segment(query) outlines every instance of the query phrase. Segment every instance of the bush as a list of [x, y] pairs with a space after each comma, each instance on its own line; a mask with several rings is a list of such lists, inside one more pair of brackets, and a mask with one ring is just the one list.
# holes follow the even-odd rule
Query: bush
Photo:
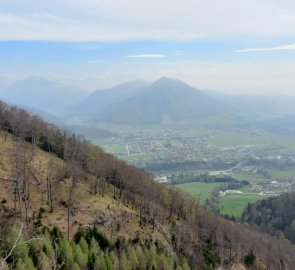
[[256, 259], [256, 257], [251, 249], [248, 254], [244, 256], [244, 262], [247, 267], [253, 266]]
[[215, 254], [214, 254], [208, 246], [204, 247], [203, 248], [203, 256], [207, 265], [207, 266], [211, 267], [208, 269], [215, 269], [220, 263], [220, 258]]

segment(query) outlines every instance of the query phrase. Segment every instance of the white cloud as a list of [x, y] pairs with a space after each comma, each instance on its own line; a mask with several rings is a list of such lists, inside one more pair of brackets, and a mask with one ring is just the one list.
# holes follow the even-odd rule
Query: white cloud
[[168, 40], [193, 39], [207, 37], [251, 36], [256, 37], [293, 37], [295, 26], [295, 5], [293, 0], [262, 0], [258, 1], [240, 0], [188, 0], [176, 1], [166, 0], [150, 1], [126, 0], [122, 1], [114, 0], [103, 1], [91, 0], [53, 0], [47, 3], [35, 0], [14, 0], [1, 4], [0, 23], [0, 40], [45, 40], [80, 41], [106, 41], [138, 39], [153, 39]]
[[255, 52], [272, 51], [280, 51], [291, 50], [295, 50], [295, 44], [289, 44], [285, 45], [277, 46], [273, 47], [259, 48], [254, 48], [242, 49], [234, 50], [234, 52], [242, 53], [251, 52]]
[[159, 54], [138, 54], [134, 55], [130, 55], [126, 56], [128, 58], [165, 58], [166, 56], [167, 55]]

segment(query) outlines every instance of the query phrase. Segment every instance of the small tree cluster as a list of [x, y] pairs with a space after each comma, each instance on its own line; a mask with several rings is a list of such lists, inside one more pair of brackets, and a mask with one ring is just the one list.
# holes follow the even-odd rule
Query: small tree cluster
[[133, 244], [121, 238], [117, 240], [114, 244], [111, 244], [108, 239], [95, 228], [90, 228], [86, 230], [79, 230], [73, 241], [68, 241], [56, 227], [52, 230], [44, 229], [42, 234], [37, 238], [29, 238], [18, 228], [14, 228], [7, 239], [5, 247], [11, 256], [5, 258], [5, 254], [0, 254], [0, 270], [13, 268], [19, 270], [26, 269], [31, 270], [38, 269], [42, 270], [55, 269], [83, 269], [96, 270], [94, 269], [109, 270], [155, 269], [166, 270], [174, 269], [181, 270], [186, 270], [190, 269], [185, 259], [180, 259], [174, 254], [168, 255], [158, 250], [152, 243], [149, 247], [138, 244]]

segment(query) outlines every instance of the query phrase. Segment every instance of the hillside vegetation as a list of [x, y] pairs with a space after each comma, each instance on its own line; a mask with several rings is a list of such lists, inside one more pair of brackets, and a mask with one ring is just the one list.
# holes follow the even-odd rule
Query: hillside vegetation
[[295, 211], [294, 207], [295, 203], [295, 193], [294, 192], [290, 193], [285, 193], [277, 197], [273, 197], [266, 200], [259, 201], [254, 204], [249, 204], [245, 210], [243, 214], [243, 221], [259, 227], [261, 230], [281, 238], [286, 238], [295, 244]]
[[[104, 263], [110, 265], [105, 269], [119, 269], [118, 262], [127, 261], [134, 249], [140, 251], [133, 257], [140, 261], [140, 255], [155, 260], [154, 268], [145, 264], [141, 267], [136, 264], [130, 265], [129, 269], [180, 269], [189, 267], [193, 269], [215, 269], [220, 265], [230, 268], [239, 265], [240, 269], [291, 269], [295, 264], [294, 248], [286, 242], [271, 237], [241, 225], [227, 221], [203, 208], [192, 198], [175, 188], [170, 188], [154, 182], [149, 174], [125, 163], [106, 153], [76, 135], [67, 133], [22, 110], [0, 102], [0, 125], [1, 129], [0, 160], [0, 199], [1, 203], [0, 232], [1, 245], [0, 262], [13, 269], [20, 263], [20, 269], [27, 269], [23, 264], [27, 258], [31, 269], [43, 269], [34, 256], [40, 252], [44, 258], [50, 258], [50, 251], [57, 255], [61, 253], [58, 268], [53, 260], [44, 259], [52, 269], [72, 269], [70, 268], [92, 269], [88, 263], [103, 263], [99, 256], [104, 256]], [[13, 247], [20, 231], [26, 242], [18, 253]], [[100, 246], [102, 237], [111, 244], [105, 250]], [[101, 238], [87, 236], [87, 232], [98, 231]], [[159, 266], [159, 256], [165, 257], [167, 264]], [[9, 250], [14, 252], [5, 260]], [[56, 239], [49, 234], [59, 235]], [[116, 246], [117, 241], [124, 243]]]

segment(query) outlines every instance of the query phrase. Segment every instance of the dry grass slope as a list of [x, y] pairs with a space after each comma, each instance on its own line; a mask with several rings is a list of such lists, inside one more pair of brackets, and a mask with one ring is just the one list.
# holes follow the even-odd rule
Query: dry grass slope
[[[86, 227], [94, 224], [110, 239], [115, 239], [120, 236], [122, 236], [127, 239], [134, 239], [138, 237], [144, 240], [152, 239], [161, 243], [166, 249], [171, 250], [169, 242], [170, 240], [166, 232], [170, 229], [163, 227], [159, 224], [155, 230], [150, 226], [139, 226], [139, 214], [136, 210], [126, 206], [119, 200], [115, 200], [112, 195], [113, 186], [108, 185], [108, 189], [104, 196], [96, 195], [90, 195], [89, 181], [83, 180], [78, 183], [78, 187], [75, 189], [74, 202], [70, 226], [70, 233], [72, 237], [80, 226]], [[52, 228], [57, 225], [65, 234], [67, 231], [67, 210], [66, 203], [69, 191], [69, 181], [60, 181], [54, 191], [53, 201], [54, 209], [53, 213], [50, 213], [47, 201], [47, 186], [48, 165], [53, 156], [36, 147], [34, 150], [34, 156], [30, 164], [31, 169], [34, 181], [31, 182], [31, 202], [31, 216], [37, 216], [41, 207], [46, 210], [41, 219], [42, 225]], [[13, 208], [13, 173], [11, 163], [11, 156], [14, 146], [14, 142], [11, 135], [6, 135], [6, 140], [3, 132], [0, 132], [0, 201], [6, 201], [5, 207], [9, 208]], [[64, 161], [54, 156], [54, 164], [62, 166]]]

